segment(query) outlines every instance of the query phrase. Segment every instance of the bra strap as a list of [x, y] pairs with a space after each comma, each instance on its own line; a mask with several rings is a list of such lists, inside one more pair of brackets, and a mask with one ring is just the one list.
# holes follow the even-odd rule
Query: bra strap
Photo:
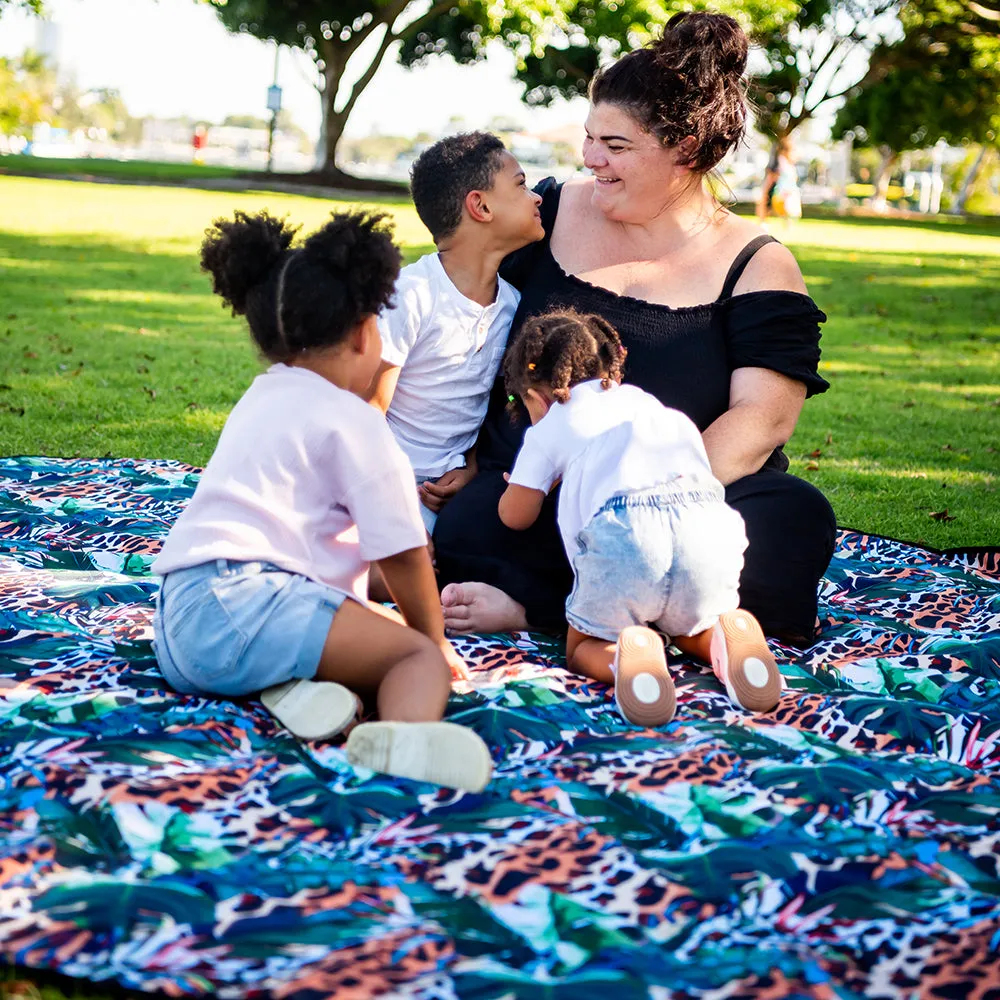
[[755, 238], [742, 249], [733, 262], [725, 279], [719, 299], [722, 300], [730, 298], [736, 285], [750, 261], [759, 249], [768, 244], [780, 242], [773, 237], [765, 234]]

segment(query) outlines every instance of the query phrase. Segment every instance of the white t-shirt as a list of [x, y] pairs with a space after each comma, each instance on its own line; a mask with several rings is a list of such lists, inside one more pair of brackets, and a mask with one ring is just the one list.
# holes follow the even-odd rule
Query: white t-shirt
[[427, 544], [412, 470], [377, 409], [310, 370], [277, 364], [258, 376], [231, 412], [192, 499], [175, 524], [152, 568], [159, 575], [220, 558], [243, 561], [268, 561], [365, 601], [369, 562]]
[[625, 492], [655, 486], [681, 476], [695, 476], [715, 482], [699, 429], [683, 412], [663, 406], [655, 397], [634, 386], [613, 384], [605, 391], [598, 379], [573, 386], [568, 403], [553, 402], [543, 419], [526, 431], [509, 483], [548, 492], [561, 476], [562, 482], [557, 513], [560, 530], [570, 560], [577, 552], [576, 537], [609, 498]]
[[474, 445], [487, 409], [490, 391], [499, 370], [510, 326], [521, 296], [513, 287], [499, 276], [496, 300], [486, 307], [463, 296], [449, 278], [436, 252], [403, 268], [395, 288], [396, 308], [383, 311], [379, 318], [383, 360], [401, 369], [386, 419], [417, 475], [436, 478], [465, 464], [464, 454]]

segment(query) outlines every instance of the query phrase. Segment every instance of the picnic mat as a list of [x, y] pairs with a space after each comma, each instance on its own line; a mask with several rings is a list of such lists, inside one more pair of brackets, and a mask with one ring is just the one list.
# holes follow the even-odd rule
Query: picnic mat
[[0, 459], [0, 950], [3, 962], [172, 995], [347, 1000], [366, 997], [767, 998], [777, 997], [1000, 998], [1000, 550], [941, 555], [884, 539], [844, 531], [821, 591], [822, 640], [806, 653], [778, 647], [789, 687], [775, 713], [755, 717], [733, 707], [708, 669], [678, 662], [679, 711], [672, 725], [655, 732], [624, 726], [604, 686], [572, 677], [561, 668], [560, 646], [538, 634], [480, 637], [460, 644], [474, 666], [474, 683], [455, 690], [447, 715], [479, 732], [493, 749], [497, 776], [479, 796], [351, 770], [336, 744], [300, 744], [257, 704], [179, 696], [164, 686], [151, 653], [152, 557], [197, 482], [198, 470], [170, 461], [14, 459]]

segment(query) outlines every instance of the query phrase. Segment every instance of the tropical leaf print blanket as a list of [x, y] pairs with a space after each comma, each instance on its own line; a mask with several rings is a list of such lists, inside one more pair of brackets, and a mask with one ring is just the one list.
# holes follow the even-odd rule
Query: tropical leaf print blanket
[[538, 635], [476, 637], [462, 644], [475, 678], [454, 692], [448, 717], [478, 731], [493, 749], [497, 775], [482, 795], [463, 794], [350, 769], [337, 744], [300, 744], [255, 703], [180, 696], [166, 688], [151, 653], [152, 556], [197, 483], [197, 470], [167, 461], [75, 461], [0, 459], [0, 954], [5, 962], [167, 995], [340, 1000], [373, 997], [760, 998], [764, 997], [1000, 998], [1000, 552], [939, 555], [883, 539], [844, 531], [821, 592], [822, 639], [806, 653], [776, 646], [789, 687], [775, 713], [754, 717], [733, 707], [709, 670], [676, 660], [680, 706], [674, 723], [656, 732], [624, 726], [604, 687], [565, 673], [558, 646]]

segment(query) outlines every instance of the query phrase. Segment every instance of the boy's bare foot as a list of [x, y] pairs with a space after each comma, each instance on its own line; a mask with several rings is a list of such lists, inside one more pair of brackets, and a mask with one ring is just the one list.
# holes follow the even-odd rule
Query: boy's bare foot
[[360, 765], [382, 773], [474, 792], [481, 791], [488, 783], [492, 774], [492, 760], [487, 746], [477, 734], [466, 727], [446, 722], [373, 722], [359, 724], [351, 732], [344, 747], [351, 765]]
[[619, 636], [613, 669], [615, 676], [615, 699], [621, 713], [632, 724], [647, 727], [664, 725], [673, 719], [676, 709], [676, 695], [674, 685], [667, 668], [663, 641], [652, 629], [641, 626], [631, 626], [624, 629]]
[[774, 708], [779, 700], [783, 685], [782, 678], [759, 624], [753, 615], [741, 609], [723, 613], [713, 630], [711, 641], [711, 661], [715, 674], [724, 685], [731, 699], [737, 704], [750, 711], [765, 712]]
[[445, 629], [455, 633], [466, 633], [477, 632], [484, 633], [520, 631], [528, 628], [524, 607], [500, 589], [483, 583], [448, 584], [441, 593], [441, 599]]

